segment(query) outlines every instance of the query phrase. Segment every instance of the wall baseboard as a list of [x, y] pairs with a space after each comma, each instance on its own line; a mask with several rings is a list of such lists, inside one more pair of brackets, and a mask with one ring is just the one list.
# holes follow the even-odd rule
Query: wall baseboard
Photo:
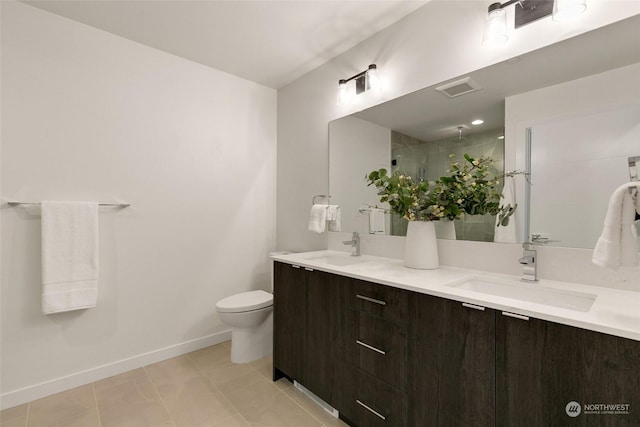
[[196, 350], [227, 341], [231, 339], [231, 330], [226, 330], [211, 335], [163, 348], [79, 372], [63, 377], [9, 392], [0, 395], [0, 410], [5, 409], [61, 392], [151, 364], [188, 353]]

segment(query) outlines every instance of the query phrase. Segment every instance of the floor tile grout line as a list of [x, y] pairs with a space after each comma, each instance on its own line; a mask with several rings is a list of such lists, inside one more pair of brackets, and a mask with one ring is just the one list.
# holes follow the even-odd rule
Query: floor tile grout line
[[221, 395], [230, 406], [234, 409], [239, 416], [251, 426], [251, 423], [237, 407], [229, 399], [226, 395], [217, 385], [213, 384], [211, 384]]
[[146, 365], [142, 367], [142, 368], [147, 378], [153, 387], [159, 399], [162, 406], [166, 412], [173, 426], [177, 426], [177, 425], [162, 396], [159, 392], [155, 383], [153, 379], [146, 369], [148, 365]]
[[29, 426], [28, 425], [30, 409], [31, 409], [31, 401], [29, 401], [27, 405], [27, 412], [25, 418], [25, 427]]
[[93, 393], [95, 404], [96, 411], [98, 419], [98, 427], [102, 427], [102, 422], [100, 414], [99, 406], [97, 400], [97, 395], [95, 389], [95, 382], [92, 382], [91, 385]]
[[[220, 395], [234, 410], [248, 425], [252, 425], [249, 421], [236, 406], [232, 403], [221, 389], [217, 385], [212, 383], [208, 378], [203, 370], [202, 370], [191, 356], [189, 352], [187, 355], [194, 364], [199, 373], [203, 376], [204, 380], [206, 380]], [[229, 350], [229, 347], [224, 346]], [[252, 369], [254, 367], [250, 366]]]

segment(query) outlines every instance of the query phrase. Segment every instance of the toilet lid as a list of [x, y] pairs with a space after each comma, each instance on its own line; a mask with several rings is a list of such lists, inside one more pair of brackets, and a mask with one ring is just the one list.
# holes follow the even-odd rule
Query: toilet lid
[[252, 291], [236, 294], [221, 300], [216, 304], [217, 312], [243, 312], [256, 310], [273, 305], [273, 295], [261, 290], [256, 291]]

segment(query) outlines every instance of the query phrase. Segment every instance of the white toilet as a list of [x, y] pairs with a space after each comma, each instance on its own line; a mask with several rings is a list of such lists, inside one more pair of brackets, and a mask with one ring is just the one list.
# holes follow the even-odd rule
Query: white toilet
[[217, 312], [222, 322], [232, 327], [231, 359], [232, 363], [247, 363], [267, 356], [272, 354], [273, 328], [273, 294], [261, 290], [236, 294], [220, 300], [216, 305]]

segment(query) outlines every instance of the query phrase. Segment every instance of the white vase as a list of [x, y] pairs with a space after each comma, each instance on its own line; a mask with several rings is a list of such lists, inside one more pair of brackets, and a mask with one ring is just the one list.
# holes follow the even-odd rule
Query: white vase
[[436, 232], [437, 239], [456, 240], [456, 233], [455, 224], [452, 220], [444, 219], [439, 221], [434, 222]]
[[431, 221], [409, 221], [405, 243], [404, 266], [419, 269], [435, 269], [439, 267], [439, 260], [437, 246], [437, 242], [434, 223]]

